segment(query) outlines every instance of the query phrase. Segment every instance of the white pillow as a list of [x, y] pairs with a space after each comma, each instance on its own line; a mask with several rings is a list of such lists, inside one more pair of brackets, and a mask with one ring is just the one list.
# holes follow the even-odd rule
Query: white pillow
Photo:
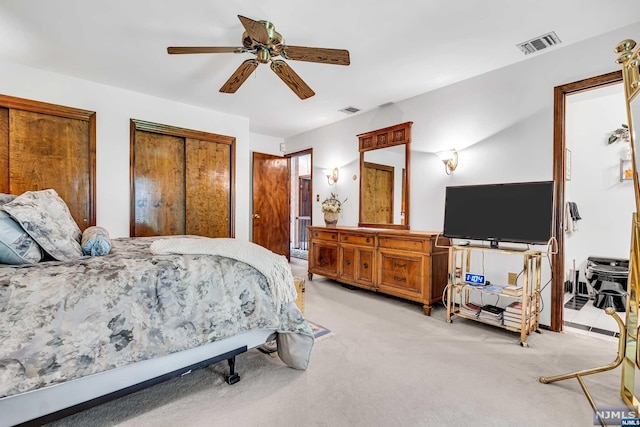
[[52, 188], [47, 190], [26, 192], [20, 195], [10, 202], [3, 205], [3, 209], [17, 221], [22, 227], [52, 258], [62, 261], [74, 260], [83, 256], [80, 244], [81, 232], [71, 215], [66, 204]]
[[26, 264], [34, 264], [39, 262], [43, 256], [42, 250], [35, 240], [30, 237], [15, 220], [10, 217], [4, 210], [0, 208], [0, 264], [11, 264], [15, 265]]

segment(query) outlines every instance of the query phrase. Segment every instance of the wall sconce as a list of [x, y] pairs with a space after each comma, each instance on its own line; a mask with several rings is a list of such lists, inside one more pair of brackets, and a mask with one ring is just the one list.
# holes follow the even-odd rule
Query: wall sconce
[[455, 170], [458, 164], [458, 152], [454, 149], [445, 151], [437, 152], [438, 157], [442, 160], [445, 166], [445, 171], [449, 176]]
[[331, 186], [335, 184], [338, 180], [339, 176], [339, 172], [337, 167], [336, 167], [332, 169], [334, 170], [325, 170], [322, 172], [326, 175], [328, 182], [328, 184]]

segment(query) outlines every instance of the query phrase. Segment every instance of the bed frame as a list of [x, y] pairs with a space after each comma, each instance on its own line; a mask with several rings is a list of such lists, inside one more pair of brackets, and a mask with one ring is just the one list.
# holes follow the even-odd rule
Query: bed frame
[[274, 339], [275, 330], [254, 330], [187, 350], [152, 359], [137, 362], [133, 364], [39, 389], [10, 396], [0, 399], [0, 427], [39, 425], [59, 419], [140, 390], [178, 376], [186, 375], [192, 371], [226, 359], [230, 368], [230, 373], [224, 378], [229, 385], [239, 381], [240, 377], [235, 371], [235, 356]]

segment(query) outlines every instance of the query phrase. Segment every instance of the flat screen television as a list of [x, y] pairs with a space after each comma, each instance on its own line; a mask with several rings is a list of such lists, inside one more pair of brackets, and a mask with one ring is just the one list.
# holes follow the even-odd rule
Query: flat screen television
[[546, 244], [553, 234], [553, 213], [554, 185], [553, 181], [541, 181], [539, 182], [528, 182], [457, 186], [447, 186], [446, 191], [444, 225], [443, 233], [445, 237], [473, 240], [490, 241], [494, 247], [500, 242], [535, 244]]

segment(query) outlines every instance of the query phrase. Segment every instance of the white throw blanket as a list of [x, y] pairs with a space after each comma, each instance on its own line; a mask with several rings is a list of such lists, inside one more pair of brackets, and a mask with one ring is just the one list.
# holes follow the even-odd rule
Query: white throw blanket
[[265, 276], [278, 308], [283, 304], [296, 300], [297, 295], [292, 273], [286, 257], [278, 255], [263, 247], [248, 241], [242, 241], [231, 238], [178, 237], [155, 240], [150, 247], [152, 253], [161, 255], [172, 254], [191, 254], [216, 255], [234, 259], [252, 266]]

